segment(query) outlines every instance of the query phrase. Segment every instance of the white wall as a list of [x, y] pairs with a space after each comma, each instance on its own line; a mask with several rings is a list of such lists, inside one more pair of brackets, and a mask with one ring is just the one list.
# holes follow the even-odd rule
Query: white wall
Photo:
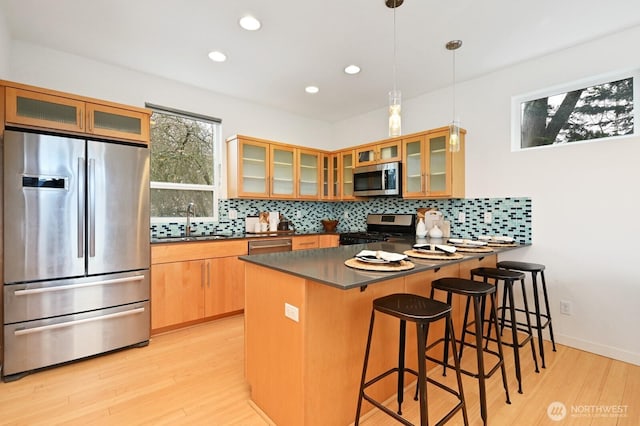
[[[634, 53], [640, 43], [640, 26], [632, 29], [553, 54], [513, 66], [457, 86], [457, 106], [463, 127], [467, 128], [466, 197], [530, 196], [533, 204], [533, 246], [506, 254], [502, 258], [546, 264], [556, 339], [565, 344], [640, 365], [640, 270], [636, 265], [639, 250], [637, 240], [640, 236], [640, 201], [637, 186], [640, 181], [640, 137], [533, 150], [524, 152], [511, 152], [510, 129], [510, 103], [513, 96], [609, 72], [640, 67], [640, 57]], [[446, 125], [451, 119], [451, 88], [403, 102], [403, 133]], [[334, 130], [336, 143], [342, 146], [384, 138], [386, 130], [386, 111], [379, 110], [336, 124]], [[560, 300], [572, 301], [574, 314], [568, 316], [559, 314]], [[635, 130], [640, 135], [639, 122]]]
[[8, 79], [22, 83], [141, 107], [147, 102], [221, 118], [223, 122], [223, 135], [225, 139], [234, 134], [243, 134], [293, 144], [321, 148], [330, 138], [331, 128], [328, 123], [309, 119], [249, 102], [196, 88], [188, 85], [84, 58], [15, 40], [12, 45], [10, 66]]
[[9, 72], [9, 55], [10, 43], [11, 39], [3, 10], [0, 7], [0, 79], [7, 79]]

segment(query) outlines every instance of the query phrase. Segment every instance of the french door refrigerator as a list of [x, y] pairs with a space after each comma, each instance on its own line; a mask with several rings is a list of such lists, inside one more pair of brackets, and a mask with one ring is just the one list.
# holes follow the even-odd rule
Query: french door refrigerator
[[7, 130], [4, 134], [4, 267], [3, 315], [4, 319], [3, 376], [4, 381], [16, 379], [33, 370], [133, 345], [148, 345], [150, 325], [149, 292], [149, 154], [148, 147], [54, 135]]

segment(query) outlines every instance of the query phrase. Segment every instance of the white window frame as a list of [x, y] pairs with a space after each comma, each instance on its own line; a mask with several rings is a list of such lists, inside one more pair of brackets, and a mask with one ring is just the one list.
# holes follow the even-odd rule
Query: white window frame
[[[207, 217], [196, 215], [191, 219], [206, 222], [219, 222], [219, 210], [218, 212], [222, 162], [221, 158], [222, 152], [221, 146], [222, 142], [222, 123], [220, 119], [202, 116], [192, 113], [147, 103], [146, 107], [158, 113], [179, 115], [191, 119], [199, 119], [216, 123], [218, 127], [218, 131], [214, 132], [213, 149], [213, 154], [214, 160], [212, 165], [213, 169], [213, 185], [187, 184], [167, 182], [150, 181], [150, 189], [162, 189], [188, 191], [209, 191], [213, 193], [213, 204], [212, 208], [213, 216]], [[186, 223], [186, 215], [175, 217], [150, 217], [150, 224], [165, 224], [170, 222], [177, 223]], [[153, 149], [153, 144], [150, 144], [150, 149]]]
[[[511, 97], [511, 151], [514, 152], [520, 151], [524, 152], [533, 150], [572, 146], [588, 143], [604, 142], [616, 140], [624, 140], [638, 136], [638, 126], [640, 126], [640, 69], [634, 68], [602, 74], [534, 91], [524, 94]], [[625, 79], [634, 78], [633, 98], [634, 108], [633, 114], [634, 118], [634, 129], [632, 134], [613, 136], [559, 144], [554, 144], [523, 148], [521, 146], [521, 104], [532, 100], [555, 95], [606, 83]]]

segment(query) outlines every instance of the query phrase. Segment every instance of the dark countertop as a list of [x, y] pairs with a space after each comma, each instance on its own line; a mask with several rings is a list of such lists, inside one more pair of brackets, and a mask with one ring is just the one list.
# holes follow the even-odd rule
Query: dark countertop
[[281, 232], [253, 234], [254, 233], [224, 234], [203, 235], [181, 236], [174, 236], [152, 237], [150, 240], [151, 244], [164, 243], [187, 242], [210, 241], [241, 239], [252, 239], [275, 238], [283, 238], [299, 236], [316, 235], [338, 235], [340, 234], [335, 232], [331, 233], [322, 231], [292, 231], [290, 232]]
[[494, 253], [461, 253], [466, 256], [462, 259], [441, 261], [409, 258], [411, 262], [415, 264], [415, 268], [406, 271], [390, 272], [377, 272], [360, 270], [348, 267], [343, 262], [364, 249], [401, 253], [411, 248], [412, 243], [385, 242], [351, 245], [332, 248], [317, 249], [275, 253], [240, 256], [239, 259], [258, 265], [307, 279], [315, 281], [344, 290], [363, 286], [390, 279], [433, 269], [475, 258], [479, 258], [525, 246], [494, 248]]

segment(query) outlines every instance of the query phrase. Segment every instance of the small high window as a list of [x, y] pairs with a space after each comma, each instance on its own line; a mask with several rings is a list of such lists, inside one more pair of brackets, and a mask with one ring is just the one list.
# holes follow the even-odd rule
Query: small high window
[[189, 204], [194, 203], [194, 216], [202, 220], [217, 220], [217, 196], [216, 191], [217, 179], [215, 166], [219, 161], [218, 156], [220, 141], [220, 120], [200, 115], [147, 104], [153, 111], [151, 118], [151, 185], [151, 218], [184, 218]]
[[627, 75], [622, 78], [608, 78], [575, 84], [514, 98], [512, 102], [513, 127], [512, 132], [513, 146], [515, 150], [585, 141], [596, 140], [634, 135], [635, 129], [634, 88], [634, 75]]

